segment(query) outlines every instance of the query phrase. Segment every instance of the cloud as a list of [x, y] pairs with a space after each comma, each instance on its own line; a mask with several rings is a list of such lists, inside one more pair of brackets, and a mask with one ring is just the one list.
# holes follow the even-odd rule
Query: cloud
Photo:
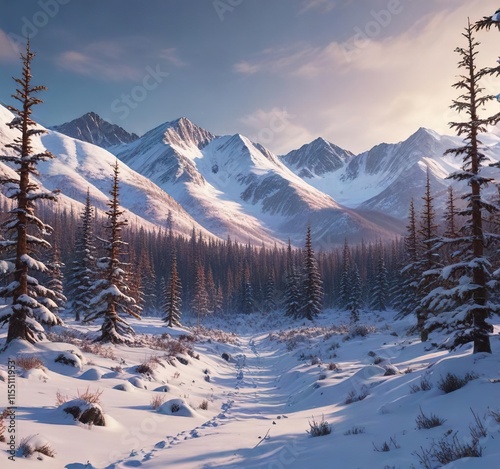
[[[363, 19], [353, 31], [353, 35], [344, 41], [334, 41], [322, 46], [304, 43], [282, 48], [266, 49], [233, 67], [233, 72], [268, 75], [270, 79], [286, 80], [286, 91], [280, 99], [287, 103], [287, 110], [295, 115], [294, 126], [307, 129], [353, 151], [363, 151], [382, 141], [401, 141], [421, 126], [432, 128], [442, 133], [451, 133], [447, 123], [460, 118], [448, 108], [458, 92], [450, 86], [456, 81], [458, 56], [454, 51], [457, 46], [466, 46], [461, 35], [471, 12], [495, 10], [494, 0], [452, 2], [439, 0], [429, 14], [417, 16], [409, 27], [404, 27], [406, 11], [393, 15], [386, 26], [374, 26], [375, 18], [371, 16]], [[479, 50], [480, 65], [495, 66], [498, 53], [497, 34], [485, 33], [477, 36], [482, 43]], [[500, 92], [500, 83], [486, 83], [487, 92]]]
[[141, 79], [144, 74], [143, 70], [127, 63], [127, 56], [125, 48], [121, 45], [117, 43], [100, 41], [85, 46], [82, 50], [72, 50], [64, 52], [56, 57], [56, 62], [59, 67], [74, 73], [107, 81], [135, 81]]
[[183, 67], [187, 65], [184, 61], [179, 58], [177, 51], [175, 48], [167, 48], [160, 51], [159, 57], [165, 60], [166, 60], [171, 64], [177, 67]]
[[333, 0], [302, 0], [299, 7], [298, 15], [301, 15], [310, 11], [311, 10], [319, 10], [323, 12], [331, 11], [336, 6], [336, 2]]
[[254, 142], [259, 143], [270, 149], [277, 154], [283, 154], [287, 153], [291, 150], [297, 148], [306, 142], [312, 141], [314, 137], [306, 128], [294, 122], [295, 117], [285, 109], [276, 107], [269, 109], [258, 109], [251, 113], [240, 118], [239, 121], [244, 127], [243, 132]]
[[[60, 67], [71, 72], [101, 80], [117, 82], [124, 81], [139, 81], [144, 77], [146, 65], [153, 66], [160, 61], [167, 61], [171, 66], [182, 67], [187, 64], [180, 59], [175, 48], [165, 48], [159, 51], [152, 51], [148, 42], [134, 38], [129, 38], [118, 41], [101, 41], [88, 44], [79, 50], [75, 49], [63, 52], [56, 57], [56, 64]], [[140, 57], [147, 62], [143, 64], [139, 64], [130, 58]]]
[[0, 62], [10, 62], [14, 61], [18, 59], [17, 46], [13, 44], [11, 40], [5, 32], [0, 28]]

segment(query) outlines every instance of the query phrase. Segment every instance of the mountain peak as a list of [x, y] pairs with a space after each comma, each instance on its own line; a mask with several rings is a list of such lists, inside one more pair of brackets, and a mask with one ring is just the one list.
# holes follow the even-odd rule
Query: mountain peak
[[50, 129], [71, 137], [90, 143], [97, 145], [103, 148], [108, 148], [117, 145], [131, 143], [139, 138], [136, 134], [128, 132], [118, 125], [111, 123], [103, 119], [96, 112], [88, 112], [82, 116], [64, 124], [50, 127]]

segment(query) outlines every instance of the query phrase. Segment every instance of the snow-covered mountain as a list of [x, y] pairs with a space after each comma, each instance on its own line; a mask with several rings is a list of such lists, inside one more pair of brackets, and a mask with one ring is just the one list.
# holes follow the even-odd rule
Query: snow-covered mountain
[[[394, 144], [382, 143], [359, 155], [353, 155], [335, 146], [336, 165], [332, 165], [332, 151], [329, 144], [321, 143], [317, 140], [283, 157], [282, 160], [297, 174], [301, 176], [310, 184], [349, 208], [381, 212], [401, 220], [407, 216], [410, 199], [414, 199], [416, 207], [420, 207], [428, 169], [430, 173], [431, 186], [438, 212], [444, 207], [447, 187], [451, 184], [460, 185], [446, 178], [461, 167], [461, 160], [451, 155], [443, 155], [447, 149], [457, 147], [462, 143], [458, 137], [442, 136], [431, 130], [421, 128], [405, 141]], [[489, 134], [483, 142], [489, 147], [488, 154], [493, 161], [500, 160], [500, 138]], [[311, 168], [332, 168], [329, 170], [311, 170]]]
[[[40, 163], [38, 167], [40, 174], [38, 179], [42, 186], [49, 190], [60, 189], [59, 207], [78, 207], [85, 201], [87, 187], [90, 191], [92, 204], [101, 210], [106, 210], [112, 178], [112, 167], [116, 161], [116, 157], [100, 147], [49, 130], [47, 134], [32, 139], [35, 152], [47, 149], [56, 155], [55, 159]], [[170, 196], [148, 179], [132, 170], [124, 164], [120, 164], [120, 203], [126, 209], [125, 217], [132, 223], [149, 228], [165, 226], [168, 212], [172, 212], [174, 223], [174, 231], [179, 234], [188, 235], [193, 228], [207, 236], [211, 234], [201, 226]], [[12, 154], [12, 150], [5, 148], [6, 144], [13, 141], [19, 131], [8, 128], [6, 124], [13, 119], [13, 114], [0, 105], [0, 150], [5, 154]], [[13, 175], [13, 169], [0, 162], [0, 173], [7, 173]]]
[[[254, 143], [240, 134], [218, 137], [200, 128], [184, 117], [173, 121], [162, 124], [131, 144], [118, 149], [117, 156], [130, 167], [153, 181], [170, 194], [205, 228], [220, 237], [230, 236], [237, 241], [254, 243], [284, 241], [289, 237], [294, 243], [302, 244], [307, 224], [310, 222], [317, 245], [325, 247], [342, 243], [346, 236], [354, 242], [394, 236], [401, 228], [395, 220], [384, 216], [368, 216], [346, 208], [339, 204], [330, 196], [313, 187], [285, 166], [281, 160], [262, 146]], [[319, 172], [321, 166], [315, 166]]]
[[139, 137], [136, 134], [128, 132], [121, 127], [103, 120], [100, 116], [92, 112], [90, 112], [82, 116], [67, 123], [60, 125], [50, 127], [50, 129], [80, 140], [97, 145], [104, 148], [108, 148], [117, 145], [130, 143], [134, 141]]
[[332, 173], [344, 167], [349, 160], [354, 157], [354, 154], [335, 145], [321, 138], [318, 138], [312, 142], [304, 145], [297, 150], [294, 150], [282, 157], [282, 161], [293, 171], [301, 177], [307, 179], [313, 178], [316, 176], [320, 177], [326, 174]]

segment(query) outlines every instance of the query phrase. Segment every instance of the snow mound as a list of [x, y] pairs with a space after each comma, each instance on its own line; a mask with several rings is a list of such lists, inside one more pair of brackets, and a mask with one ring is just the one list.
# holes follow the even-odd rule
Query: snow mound
[[132, 385], [129, 381], [125, 381], [125, 382], [118, 384], [117, 385], [113, 387], [113, 389], [126, 392], [134, 392], [136, 389], [136, 387]]
[[90, 368], [81, 375], [79, 377], [80, 379], [92, 381], [97, 381], [101, 379], [103, 375], [102, 371], [96, 368]]
[[166, 415], [178, 416], [187, 417], [201, 417], [198, 413], [193, 410], [183, 399], [171, 399], [163, 404], [158, 408], [157, 412]]

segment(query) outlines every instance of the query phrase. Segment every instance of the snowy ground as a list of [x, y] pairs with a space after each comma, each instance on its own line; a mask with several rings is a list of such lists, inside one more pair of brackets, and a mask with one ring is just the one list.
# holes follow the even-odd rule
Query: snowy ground
[[[405, 335], [405, 323], [392, 321], [392, 314], [366, 313], [362, 320], [364, 337], [349, 329], [347, 313], [328, 312], [314, 324], [288, 323], [278, 313], [272, 321], [262, 316], [236, 317], [224, 328], [239, 334], [167, 329], [159, 320], [146, 318], [133, 324], [145, 344], [139, 348], [115, 347], [94, 348], [78, 338], [90, 329], [67, 321], [70, 334], [60, 327], [54, 332], [69, 342], [42, 343], [35, 346], [13, 344], [0, 357], [0, 410], [7, 404], [7, 358], [39, 357], [45, 368], [25, 371], [17, 364], [16, 395], [16, 444], [30, 435], [56, 450], [53, 458], [36, 453], [27, 459], [18, 454], [12, 466], [79, 469], [171, 468], [368, 468], [410, 468], [426, 467], [420, 460], [430, 451], [473, 444], [473, 435], [477, 435], [481, 458], [466, 458], [444, 465], [429, 453], [427, 467], [468, 468], [497, 468], [500, 455], [500, 335], [492, 336], [493, 355], [472, 355], [469, 347], [449, 353]], [[58, 395], [61, 402], [87, 391], [101, 391], [100, 404], [105, 413], [106, 427], [91, 426], [78, 423], [56, 405]], [[474, 379], [455, 392], [443, 393], [438, 384], [449, 372], [463, 378], [468, 372]], [[307, 433], [310, 421], [324, 418], [331, 427], [331, 434], [314, 438]], [[437, 416], [445, 422], [431, 429], [418, 429], [416, 420], [421, 411], [428, 417]], [[10, 467], [7, 443], [0, 443], [0, 467]], [[180, 340], [193, 350], [176, 350], [178, 336], [196, 335], [196, 341]], [[75, 360], [75, 366], [54, 361], [60, 355]], [[165, 402], [157, 411], [151, 405], [154, 397]], [[147, 364], [146, 373], [136, 370], [140, 364]], [[170, 335], [159, 341], [154, 338], [166, 332]], [[424, 381], [431, 389], [417, 390]], [[229, 354], [229, 362], [222, 358], [223, 353]], [[199, 408], [204, 400], [209, 408]], [[224, 322], [212, 323], [218, 329]]]

